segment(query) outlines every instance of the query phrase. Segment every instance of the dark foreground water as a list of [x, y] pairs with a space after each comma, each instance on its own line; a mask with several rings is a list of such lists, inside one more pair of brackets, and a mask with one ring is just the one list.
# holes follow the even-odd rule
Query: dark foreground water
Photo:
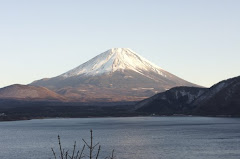
[[102, 146], [102, 150], [100, 154], [101, 158], [103, 158], [110, 154], [112, 149], [115, 149], [115, 153], [118, 159], [240, 159], [240, 118], [221, 118], [199, 117], [131, 117], [127, 118], [99, 118], [67, 119], [49, 119], [25, 121], [5, 122], [0, 122], [0, 159], [46, 159], [53, 158], [51, 147], [58, 151], [57, 137], [58, 133], [61, 136], [63, 147], [71, 150], [75, 139], [78, 145], [83, 145], [82, 138], [89, 140], [89, 130], [93, 128], [94, 134], [94, 141], [99, 142]]

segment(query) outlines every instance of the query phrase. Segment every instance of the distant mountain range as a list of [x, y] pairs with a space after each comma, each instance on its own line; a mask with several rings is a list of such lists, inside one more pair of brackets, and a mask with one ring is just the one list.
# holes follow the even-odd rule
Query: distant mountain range
[[167, 115], [178, 114], [184, 114], [207, 115], [240, 115], [240, 76], [222, 81], [214, 85], [210, 88], [186, 87], [176, 87], [164, 92], [157, 94], [150, 98], [144, 100], [135, 105], [135, 109], [140, 112], [145, 112], [147, 113]]
[[63, 101], [67, 100], [62, 96], [48, 89], [43, 87], [26, 85], [14, 84], [15, 85], [8, 86], [0, 89], [0, 99], [12, 99], [23, 100], [27, 100], [52, 101]]
[[92, 59], [81, 65], [67, 72], [53, 78], [51, 78], [35, 81], [30, 85], [45, 87], [67, 98], [71, 101], [91, 102], [94, 101], [106, 101], [110, 102], [119, 101], [138, 101], [149, 97], [159, 92], [162, 92], [176, 86], [197, 86], [178, 77], [162, 69], [158, 66], [150, 62], [133, 51], [125, 48], [114, 48], [100, 54]]
[[99, 116], [119, 116], [148, 115], [154, 114], [159, 115], [187, 114], [196, 115], [240, 115], [240, 76], [219, 82], [210, 88], [204, 88], [186, 81], [166, 71], [145, 59], [136, 53], [129, 49], [121, 48], [113, 48], [97, 56], [83, 64], [67, 72], [52, 78], [47, 78], [35, 81], [28, 85], [21, 85], [17, 84], [5, 87], [0, 89], [0, 112], [10, 114], [14, 118], [30, 116], [34, 113], [34, 117], [55, 117], [62, 116], [66, 117]]

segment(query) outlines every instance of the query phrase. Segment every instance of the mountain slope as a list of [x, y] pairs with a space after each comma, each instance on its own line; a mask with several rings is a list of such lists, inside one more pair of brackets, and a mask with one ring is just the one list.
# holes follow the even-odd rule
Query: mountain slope
[[136, 104], [135, 109], [140, 112], [142, 112], [168, 115], [171, 114], [184, 114], [207, 115], [240, 115], [240, 76], [234, 78], [222, 81], [214, 85], [210, 88], [205, 88], [183, 87], [179, 87], [173, 88], [165, 92], [156, 95], [150, 98], [144, 100]]
[[237, 77], [222, 81], [214, 85], [210, 88], [203, 94], [197, 99], [193, 102], [192, 106], [196, 108], [195, 109], [194, 113], [198, 114], [209, 115], [240, 115], [240, 76]]
[[83, 64], [65, 73], [53, 78], [34, 81], [31, 85], [41, 86], [46, 87], [74, 100], [87, 101], [126, 101], [141, 100], [151, 96], [158, 92], [162, 92], [176, 86], [196, 86], [168, 72], [153, 64], [136, 53], [129, 49], [121, 48], [113, 48], [97, 56]]
[[11, 85], [0, 89], [0, 99], [12, 99], [31, 100], [52, 100], [61, 101], [65, 100], [65, 98], [58, 94], [48, 89], [43, 87], [32, 86], [16, 84], [15, 85]]
[[176, 87], [164, 92], [155, 95], [136, 104], [135, 109], [140, 112], [142, 112], [160, 114], [168, 115], [173, 114], [182, 114], [189, 113], [191, 109], [191, 105], [193, 101], [203, 94], [207, 89], [206, 88], [190, 87]]
[[83, 75], [87, 76], [94, 75], [98, 75], [108, 73], [112, 73], [116, 71], [120, 71], [124, 72], [124, 70], [131, 70], [138, 73], [146, 76], [146, 77], [154, 79], [155, 78], [150, 76], [152, 75], [147, 76], [144, 72], [153, 72], [155, 73], [166, 77], [167, 75], [166, 71], [165, 71], [156, 65], [147, 60], [134, 52], [132, 50], [124, 48], [113, 48], [97, 56], [85, 63], [79, 66], [74, 69], [67, 72], [59, 76], [61, 76], [66, 78], [69, 77]]

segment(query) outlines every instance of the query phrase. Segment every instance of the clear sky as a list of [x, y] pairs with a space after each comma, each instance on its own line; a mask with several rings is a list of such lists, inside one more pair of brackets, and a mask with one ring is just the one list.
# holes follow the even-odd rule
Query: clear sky
[[14, 83], [27, 84], [35, 80], [47, 77], [53, 77], [63, 73], [85, 62], [98, 54], [103, 52], [111, 48], [118, 47], [130, 48], [139, 54], [168, 71], [184, 79], [197, 84], [208, 87], [221, 80], [240, 75], [240, 0], [121, 0], [117, 1], [109, 0], [37, 0], [0, 0], [0, 88]]

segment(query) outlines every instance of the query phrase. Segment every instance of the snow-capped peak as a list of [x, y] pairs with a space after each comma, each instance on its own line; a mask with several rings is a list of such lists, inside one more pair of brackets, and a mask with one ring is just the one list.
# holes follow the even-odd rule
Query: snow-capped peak
[[139, 73], [142, 74], [146, 71], [154, 72], [163, 76], [167, 76], [163, 74], [164, 71], [158, 66], [152, 63], [139, 55], [130, 49], [126, 48], [113, 48], [109, 50], [100, 54], [92, 59], [77, 67], [61, 75], [61, 76], [66, 78], [69, 77], [83, 75], [98, 75], [106, 73], [109, 73], [117, 71], [131, 70]]

